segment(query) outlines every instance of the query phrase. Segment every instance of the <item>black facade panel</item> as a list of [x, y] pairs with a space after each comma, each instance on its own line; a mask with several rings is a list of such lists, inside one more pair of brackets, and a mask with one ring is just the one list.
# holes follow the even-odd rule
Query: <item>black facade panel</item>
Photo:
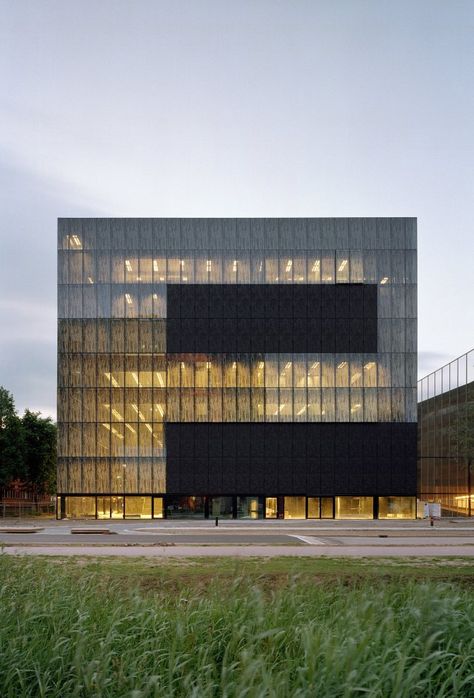
[[377, 306], [376, 285], [364, 286], [356, 284], [299, 285], [287, 284], [244, 285], [236, 284], [168, 284], [167, 289], [167, 353], [245, 353], [368, 352], [377, 352]]
[[343, 288], [341, 287], [337, 287], [334, 285], [321, 285], [321, 316], [324, 318], [336, 318], [336, 288]]
[[307, 318], [318, 318], [322, 317], [322, 287], [318, 285], [306, 285], [307, 309]]
[[[215, 423], [169, 423], [165, 425], [167, 448], [167, 491], [173, 494], [203, 493], [206, 481], [213, 494], [229, 495], [246, 493], [292, 495], [308, 493], [314, 495], [383, 495], [392, 494], [412, 496], [416, 490], [416, 424], [396, 423]], [[404, 455], [399, 454], [402, 443]]]

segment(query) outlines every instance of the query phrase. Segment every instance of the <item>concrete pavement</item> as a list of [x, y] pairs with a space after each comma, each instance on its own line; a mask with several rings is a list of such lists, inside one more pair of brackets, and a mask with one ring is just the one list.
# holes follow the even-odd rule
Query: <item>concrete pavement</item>
[[[427, 521], [345, 521], [323, 520], [274, 521], [222, 520], [217, 528], [212, 520], [150, 520], [58, 521], [45, 519], [0, 520], [0, 545], [7, 554], [85, 555], [165, 556], [273, 556], [277, 555], [332, 556], [453, 556], [474, 557], [474, 521], [462, 519], [437, 521], [432, 528]], [[71, 534], [72, 529], [80, 529], [81, 533]]]

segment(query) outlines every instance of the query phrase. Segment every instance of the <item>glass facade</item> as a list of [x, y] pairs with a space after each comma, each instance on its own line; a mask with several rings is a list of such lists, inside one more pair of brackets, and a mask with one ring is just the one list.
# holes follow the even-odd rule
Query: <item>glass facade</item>
[[418, 382], [418, 457], [418, 482], [419, 498], [424, 501], [441, 503], [442, 516], [472, 516], [474, 512], [474, 493], [472, 485], [474, 458], [474, 349], [425, 377]]
[[[230, 496], [240, 497], [232, 506], [232, 515], [254, 518], [276, 510], [266, 495], [297, 496], [323, 494], [308, 487], [309, 475], [302, 488], [268, 482], [268, 490], [248, 498], [252, 481], [238, 491], [237, 483], [225, 488], [225, 474], [215, 472], [219, 486], [203, 490], [196, 480], [178, 491], [169, 489], [171, 462], [167, 423], [261, 423], [416, 424], [416, 219], [387, 219], [60, 219], [58, 235], [58, 492], [68, 499], [61, 511], [69, 517], [89, 508], [73, 504], [73, 496], [93, 496], [98, 517], [153, 516], [152, 495], [168, 496], [161, 515], [213, 515], [230, 516]], [[239, 338], [233, 352], [212, 351], [225, 336], [248, 337], [248, 348], [263, 325], [265, 337], [280, 335], [282, 347], [305, 346], [307, 351], [239, 351]], [[170, 307], [171, 288], [197, 284], [204, 295], [192, 292], [197, 301], [190, 316], [188, 307]], [[209, 351], [171, 352], [170, 314], [183, 337], [188, 336]], [[220, 316], [213, 318], [206, 288], [222, 284], [224, 300]], [[325, 287], [317, 310], [312, 302], [301, 312], [304, 287]], [[231, 286], [252, 300], [252, 312], [241, 309], [224, 291]], [[404, 483], [372, 493], [399, 496], [406, 494]], [[201, 505], [170, 501], [172, 495], [202, 500]], [[356, 481], [348, 486], [355, 497], [367, 493]], [[208, 341], [194, 318], [206, 316]], [[344, 495], [335, 482], [331, 496]], [[271, 295], [278, 287], [286, 287], [285, 294]], [[374, 290], [373, 303], [363, 289]], [[384, 462], [384, 453], [369, 455]], [[293, 292], [293, 305], [283, 307]], [[371, 351], [359, 351], [365, 344]]]

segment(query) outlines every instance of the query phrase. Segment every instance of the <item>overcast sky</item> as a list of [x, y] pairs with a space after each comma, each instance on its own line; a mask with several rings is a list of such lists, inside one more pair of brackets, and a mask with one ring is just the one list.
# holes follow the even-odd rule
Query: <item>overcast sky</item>
[[474, 2], [450, 0], [171, 0], [0, 0], [0, 199], [1, 213], [0, 286], [0, 383], [13, 392], [19, 409], [29, 408], [55, 415], [56, 365], [56, 218], [71, 216], [418, 216], [419, 246], [419, 367], [421, 376], [474, 347], [473, 122], [473, 68]]

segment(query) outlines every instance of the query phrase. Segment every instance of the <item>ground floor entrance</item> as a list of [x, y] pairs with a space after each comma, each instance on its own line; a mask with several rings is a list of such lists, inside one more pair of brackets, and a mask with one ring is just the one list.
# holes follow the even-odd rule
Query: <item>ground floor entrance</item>
[[57, 518], [130, 519], [286, 519], [416, 519], [416, 497], [398, 496], [286, 496], [244, 495], [240, 496], [184, 495], [74, 495], [62, 494], [57, 496]]

